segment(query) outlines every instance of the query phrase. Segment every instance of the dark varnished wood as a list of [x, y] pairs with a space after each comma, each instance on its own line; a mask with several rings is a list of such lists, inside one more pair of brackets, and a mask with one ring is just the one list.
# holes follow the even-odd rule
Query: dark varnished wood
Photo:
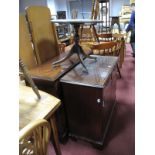
[[[70, 58], [59, 65], [55, 67], [52, 66], [52, 62], [53, 62], [60, 59], [65, 56], [72, 46], [73, 45], [71, 45], [67, 47], [65, 52], [64, 53], [60, 53], [60, 55], [34, 68], [29, 70], [29, 72], [31, 76], [38, 88], [38, 89], [42, 90], [59, 98], [60, 100], [62, 97], [59, 79], [69, 71], [80, 62], [76, 54], [71, 56]], [[67, 136], [67, 130], [65, 114], [64, 109], [64, 105], [62, 104], [56, 113], [57, 123], [59, 133], [59, 137], [61, 142], [64, 142]], [[88, 47], [84, 47], [83, 45], [83, 48], [86, 53], [86, 54], [90, 54], [90, 50]]]
[[117, 57], [110, 56], [97, 56], [97, 63], [90, 59], [85, 59], [85, 63], [88, 69], [88, 74], [85, 72], [80, 64], [73, 69], [60, 79], [62, 85], [63, 95], [63, 102], [66, 108], [69, 133], [70, 136], [78, 139], [82, 139], [97, 145], [103, 146], [104, 139], [108, 128], [114, 107], [115, 103], [116, 93], [116, 79], [115, 70], [118, 59]]
[[[71, 59], [68, 59], [62, 63], [56, 66], [52, 66], [52, 63], [58, 60], [59, 60], [68, 54], [69, 51], [72, 47], [72, 45], [71, 45], [67, 47], [66, 52], [62, 53], [59, 53], [61, 54], [57, 56], [52, 59], [51, 59], [44, 63], [30, 70], [30, 73], [34, 79], [35, 78], [42, 80], [45, 80], [53, 82], [57, 80], [62, 76], [69, 70], [73, 67], [78, 63], [79, 63], [79, 60], [76, 54], [73, 55], [69, 58]], [[87, 47], [83, 47], [86, 54], [90, 54], [91, 52], [89, 48]]]

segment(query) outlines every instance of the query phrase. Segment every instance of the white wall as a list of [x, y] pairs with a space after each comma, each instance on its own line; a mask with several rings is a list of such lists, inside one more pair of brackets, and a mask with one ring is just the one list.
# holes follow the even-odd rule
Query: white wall
[[55, 2], [55, 6], [57, 11], [67, 11], [67, 1], [65, 0], [54, 0]]
[[19, 0], [19, 11], [20, 13], [24, 13], [25, 11], [25, 7], [32, 5], [40, 5], [47, 6], [47, 0]]
[[110, 0], [110, 16], [118, 16], [120, 11], [121, 11], [121, 6], [124, 5], [130, 5], [130, 0]]
[[66, 11], [66, 15], [68, 18], [67, 9], [67, 0], [47, 0], [47, 4], [51, 11], [51, 14], [56, 15], [57, 13], [57, 11]]
[[91, 14], [92, 6], [92, 1], [90, 0], [79, 0], [75, 1], [72, 1], [68, 2], [68, 7], [70, 10], [71, 12], [72, 10], [73, 9], [77, 9], [78, 11], [78, 18], [90, 18]]
[[52, 15], [56, 15], [56, 9], [55, 4], [55, 0], [47, 0], [47, 6], [48, 6], [50, 10]]
[[[91, 11], [91, 6], [92, 0], [78, 0], [74, 1], [68, 0], [19, 0], [19, 10], [20, 12], [24, 12], [26, 6], [33, 5], [39, 5], [48, 6], [50, 9], [52, 14], [56, 14], [56, 11], [67, 11], [68, 9], [67, 16], [68, 17], [70, 17], [70, 7], [78, 8], [79, 9], [78, 18], [82, 18], [82, 14], [79, 12], [82, 12], [81, 2], [83, 2], [83, 10], [84, 12], [88, 12]], [[128, 5], [130, 4], [130, 0], [110, 0], [110, 16], [118, 16], [120, 11], [121, 11], [121, 6], [124, 5]], [[86, 15], [89, 16], [89, 14]], [[88, 18], [87, 16], [86, 18]]]

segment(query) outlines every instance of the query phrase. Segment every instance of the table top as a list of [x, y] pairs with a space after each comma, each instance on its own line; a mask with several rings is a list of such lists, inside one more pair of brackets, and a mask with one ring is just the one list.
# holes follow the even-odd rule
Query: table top
[[[72, 47], [74, 45], [71, 45], [66, 47], [66, 51], [57, 56], [51, 60], [47, 61], [47, 62], [40, 65], [34, 68], [29, 70], [30, 76], [31, 74], [32, 78], [34, 78], [42, 80], [51, 81], [49, 82], [54, 82], [64, 75], [67, 71], [68, 71], [78, 63], [79, 63], [79, 60], [77, 55], [75, 54], [70, 57], [70, 58], [65, 61], [61, 63], [56, 67], [54, 67], [52, 66], [52, 62], [54, 62], [61, 59], [66, 56]], [[90, 54], [91, 51], [89, 47], [83, 45], [82, 47], [86, 54]]]
[[79, 24], [89, 23], [92, 24], [103, 23], [104, 21], [103, 20], [99, 20], [85, 19], [57, 19], [55, 20], [51, 20], [51, 22], [56, 23], [63, 23], [76, 24], [76, 23]]
[[104, 88], [109, 78], [109, 77], [114, 69], [117, 63], [118, 59], [118, 57], [112, 56], [104, 56], [92, 55], [92, 56], [97, 58], [97, 61], [87, 58], [84, 60], [84, 64], [85, 64], [88, 70], [88, 73], [84, 72], [84, 69], [82, 65], [80, 64], [78, 65], [64, 76], [62, 77], [60, 81], [64, 83], [68, 83], [76, 85], [80, 85], [93, 87], [98, 88]]
[[61, 102], [60, 100], [53, 96], [42, 91], [39, 91], [40, 95], [41, 95], [41, 99], [39, 101], [36, 95], [33, 91], [31, 87], [27, 87], [27, 86], [20, 85], [19, 88], [19, 131], [32, 121], [39, 119], [46, 119], [50, 118], [50, 117], [57, 109], [60, 106]]

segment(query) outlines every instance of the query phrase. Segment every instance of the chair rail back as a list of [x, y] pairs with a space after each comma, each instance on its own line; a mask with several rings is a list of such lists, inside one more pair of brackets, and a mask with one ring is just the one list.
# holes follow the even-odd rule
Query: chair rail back
[[94, 54], [103, 55], [108, 55], [119, 56], [120, 51], [121, 47], [121, 42], [116, 42], [118, 41], [114, 42], [105, 42], [98, 44], [93, 44], [91, 48], [92, 49]]
[[49, 122], [43, 119], [39, 119], [41, 120], [37, 120], [33, 122], [32, 122], [22, 129], [19, 133], [19, 154], [22, 155], [32, 154], [35, 155], [46, 155], [47, 151], [48, 143], [49, 145], [50, 131], [51, 133]]

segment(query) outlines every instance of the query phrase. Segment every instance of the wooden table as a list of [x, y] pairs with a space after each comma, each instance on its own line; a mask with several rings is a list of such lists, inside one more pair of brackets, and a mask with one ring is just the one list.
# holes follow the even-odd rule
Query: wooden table
[[46, 93], [42, 91], [39, 91], [40, 95], [41, 95], [41, 99], [39, 101], [36, 95], [30, 87], [20, 85], [19, 90], [20, 88], [19, 94], [20, 92], [19, 99], [19, 130], [21, 130], [32, 121], [39, 119], [45, 119], [50, 120], [52, 132], [53, 132], [54, 143], [55, 145], [55, 150], [57, 155], [61, 155], [60, 147], [59, 146], [57, 128], [55, 122], [55, 118], [54, 114], [56, 110], [57, 110], [61, 103], [61, 101], [55, 97]]
[[[100, 20], [84, 19], [68, 19], [66, 20], [51, 20], [51, 22], [56, 23], [60, 23], [62, 24], [67, 23], [73, 25], [75, 31], [74, 36], [74, 44], [70, 51], [69, 52], [67, 56], [59, 60], [52, 63], [54, 65], [56, 65], [63, 62], [68, 59], [68, 58], [74, 54], [77, 54], [80, 61], [80, 62], [85, 69], [87, 73], [88, 71], [83, 61], [83, 57], [87, 57], [91, 59], [95, 59], [94, 58], [90, 56], [85, 54], [84, 50], [82, 48], [79, 44], [79, 40], [80, 40], [78, 32], [80, 27], [80, 25], [87, 23], [91, 24], [93, 27], [95, 34], [95, 35], [98, 39], [94, 25], [98, 23], [104, 22]], [[99, 38], [98, 41], [99, 43]]]

